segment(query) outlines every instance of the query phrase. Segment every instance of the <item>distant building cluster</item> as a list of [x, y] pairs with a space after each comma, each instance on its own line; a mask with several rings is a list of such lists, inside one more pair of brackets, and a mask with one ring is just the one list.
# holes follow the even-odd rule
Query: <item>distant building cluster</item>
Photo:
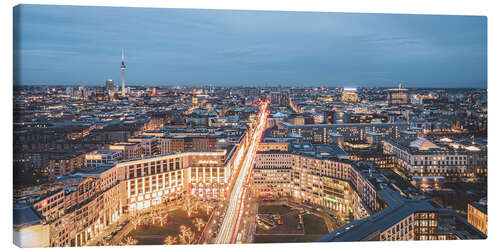
[[[153, 88], [139, 89], [129, 92], [129, 97], [109, 102], [108, 98], [98, 99], [94, 98], [101, 88], [78, 87], [82, 92], [68, 96], [66, 87], [22, 87], [16, 95], [15, 150], [15, 162], [14, 169], [16, 180], [14, 193], [15, 241], [22, 246], [86, 246], [124, 215], [159, 204], [169, 203], [187, 194], [206, 199], [218, 200], [228, 196], [229, 184], [235, 179], [238, 164], [242, 161], [241, 153], [249, 142], [248, 133], [255, 126], [260, 96], [249, 97], [239, 89], [232, 94], [224, 89]], [[108, 90], [114, 89], [112, 81], [108, 80], [105, 85]]]
[[[122, 58], [122, 85], [119, 89], [110, 78], [100, 86], [23, 86], [14, 88], [14, 238], [19, 245], [29, 247], [86, 246], [125, 215], [160, 204], [168, 204], [187, 195], [218, 202], [229, 196], [245, 152], [252, 140], [249, 135], [258, 127], [259, 107], [266, 101], [270, 103], [264, 132], [257, 147], [257, 154], [251, 166], [249, 192], [262, 200], [285, 200], [324, 210], [341, 218], [343, 225], [323, 237], [319, 241], [409, 240], [472, 239], [487, 237], [486, 190], [487, 168], [487, 114], [486, 89], [405, 89], [401, 85], [397, 88], [332, 88], [180, 87], [142, 87], [124, 83], [125, 64]], [[453, 200], [445, 199], [458, 192], [464, 193], [468, 200]]]

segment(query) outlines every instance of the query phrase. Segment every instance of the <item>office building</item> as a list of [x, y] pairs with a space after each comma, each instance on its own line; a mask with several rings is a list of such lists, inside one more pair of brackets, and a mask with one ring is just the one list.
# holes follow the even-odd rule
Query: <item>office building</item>
[[380, 134], [384, 137], [388, 136], [398, 138], [399, 136], [399, 130], [408, 128], [409, 124], [404, 122], [390, 123], [351, 123], [329, 124], [314, 124], [296, 125], [284, 122], [280, 125], [282, 125], [289, 135], [296, 135], [301, 136], [304, 141], [317, 144], [323, 144], [327, 143], [329, 134], [332, 133], [342, 135], [345, 141], [362, 141], [366, 139], [368, 132], [375, 132]]
[[407, 105], [409, 102], [408, 93], [408, 89], [406, 89], [402, 88], [402, 84], [400, 83], [398, 87], [399, 88], [389, 89], [387, 91], [387, 102], [388, 106], [396, 106]]
[[478, 169], [486, 169], [486, 164], [476, 165], [471, 164], [476, 161], [470, 159], [477, 157], [479, 149], [475, 147], [469, 147], [461, 148], [455, 143], [451, 145], [443, 143], [435, 143], [425, 138], [409, 139], [402, 139], [386, 138], [383, 142], [383, 149], [385, 154], [394, 155], [396, 166], [409, 176], [443, 176], [450, 180], [474, 180], [479, 177], [483, 177], [482, 172]]
[[281, 197], [290, 197], [296, 201], [325, 207], [333, 210], [343, 215], [347, 218], [360, 219], [368, 216], [377, 209], [375, 187], [368, 179], [367, 172], [363, 171], [353, 162], [345, 159], [347, 155], [339, 147], [324, 145], [298, 144], [292, 144], [290, 151], [275, 150], [258, 152], [255, 166], [253, 170], [253, 183], [261, 199], [275, 199]]
[[114, 91], [115, 86], [114, 85], [114, 81], [111, 79], [107, 79], [106, 82], [106, 89], [109, 93], [109, 91]]
[[356, 88], [344, 88], [342, 92], [341, 101], [345, 103], [353, 102], [357, 102], [359, 101], [358, 97], [358, 93]]
[[[37, 247], [85, 246], [113, 223], [117, 222], [123, 214], [143, 209], [162, 203], [167, 203], [183, 194], [187, 193], [207, 199], [219, 199], [226, 197], [233, 170], [235, 152], [220, 151], [194, 152], [180, 152], [150, 156], [118, 161], [113, 163], [113, 157], [117, 157], [114, 152], [102, 151], [89, 153], [89, 161], [93, 161], [100, 156], [110, 156], [108, 163], [91, 169], [80, 170], [65, 174], [54, 180], [37, 188], [37, 194], [32, 201], [27, 201], [26, 197], [14, 203], [14, 226], [15, 230], [14, 235], [15, 240], [19, 245]], [[35, 242], [31, 237], [42, 237]], [[87, 163], [98, 165], [97, 161]]]
[[118, 161], [122, 159], [122, 151], [101, 150], [97, 150], [86, 154], [85, 159], [84, 168], [87, 169], [97, 168], [103, 166], [116, 164]]
[[484, 198], [477, 202], [472, 202], [468, 204], [467, 217], [467, 221], [476, 228], [486, 235], [488, 234], [488, 221], [487, 204], [487, 200]]
[[290, 106], [290, 92], [287, 90], [280, 90], [282, 91], [278, 91], [270, 92], [271, 100], [271, 104], [276, 104], [280, 106]]

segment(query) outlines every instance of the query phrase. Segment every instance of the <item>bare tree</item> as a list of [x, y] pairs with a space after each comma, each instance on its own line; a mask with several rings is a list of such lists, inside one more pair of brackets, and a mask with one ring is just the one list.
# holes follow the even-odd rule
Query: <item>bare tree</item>
[[162, 228], [164, 224], [167, 224], [168, 220], [168, 214], [166, 213], [160, 216], [160, 221]]
[[123, 242], [122, 241], [120, 245], [136, 245], [138, 244], [138, 240], [135, 239], [129, 236], [130, 237], [126, 237]]
[[163, 243], [165, 244], [163, 245], [172, 245], [176, 243], [177, 241], [175, 237], [168, 235], [170, 236], [168, 236], [165, 238]]
[[194, 240], [194, 234], [191, 229], [183, 225], [181, 225], [179, 229], [180, 232], [179, 237], [181, 243], [184, 244], [191, 244]]
[[100, 246], [110, 246], [111, 245], [110, 242], [109, 242], [104, 239], [102, 239], [99, 243]]
[[193, 212], [193, 203], [191, 198], [190, 197], [186, 197], [184, 201], [184, 205], [183, 207], [186, 212], [187, 212], [188, 216], [188, 217], [192, 217], [191, 216]]
[[206, 214], [208, 215], [210, 211], [211, 210], [213, 209], [213, 205], [208, 202], [206, 202], [202, 204], [202, 206], [205, 210], [206, 208]]
[[134, 225], [134, 229], [137, 229], [137, 226], [142, 224], [144, 220], [144, 216], [140, 213], [138, 213], [132, 220], [132, 224]]
[[201, 218], [195, 218], [195, 225], [198, 231], [202, 231], [201, 230], [205, 224], [205, 221]]

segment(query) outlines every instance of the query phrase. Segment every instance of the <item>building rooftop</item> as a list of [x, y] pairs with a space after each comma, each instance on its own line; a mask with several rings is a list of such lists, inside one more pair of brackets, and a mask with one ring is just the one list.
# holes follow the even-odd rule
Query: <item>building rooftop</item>
[[14, 227], [19, 227], [33, 225], [40, 224], [42, 219], [42, 218], [30, 205], [22, 204], [18, 204], [14, 203], [13, 208], [13, 221]]
[[480, 202], [471, 202], [470, 205], [474, 207], [483, 213], [487, 215], [487, 203], [479, 201]]
[[399, 193], [391, 188], [386, 188], [376, 192], [385, 201], [388, 207], [377, 213], [364, 219], [352, 222], [319, 239], [318, 241], [327, 242], [358, 241], [366, 239], [369, 239], [372, 234], [382, 232], [398, 223], [399, 221], [418, 211], [436, 211], [437, 207], [430, 200], [410, 199], [403, 198]]
[[281, 122], [282, 125], [286, 127], [309, 128], [307, 127], [344, 127], [342, 126], [351, 127], [356, 127], [375, 126], [379, 127], [390, 126], [402, 126], [409, 125], [409, 123], [405, 122], [384, 123], [345, 123], [325, 124], [308, 124], [296, 125], [286, 122]]

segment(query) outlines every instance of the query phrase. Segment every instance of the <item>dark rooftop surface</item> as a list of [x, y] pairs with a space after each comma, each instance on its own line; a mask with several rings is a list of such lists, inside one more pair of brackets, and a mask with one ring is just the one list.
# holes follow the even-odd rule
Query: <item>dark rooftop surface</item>
[[37, 212], [33, 210], [31, 206], [23, 204], [14, 204], [13, 207], [13, 222], [14, 226], [18, 226], [19, 227], [29, 225], [35, 225], [40, 223], [41, 219]]
[[487, 215], [487, 205], [483, 203], [479, 202], [471, 202], [470, 204], [477, 209], [483, 213]]
[[387, 208], [364, 219], [352, 222], [319, 239], [318, 241], [327, 242], [358, 241], [362, 240], [374, 233], [382, 232], [389, 228], [408, 216], [417, 211], [433, 211], [438, 208], [428, 200], [407, 199], [400, 196], [398, 192], [389, 188], [378, 191], [378, 193], [382, 199], [388, 204]]

